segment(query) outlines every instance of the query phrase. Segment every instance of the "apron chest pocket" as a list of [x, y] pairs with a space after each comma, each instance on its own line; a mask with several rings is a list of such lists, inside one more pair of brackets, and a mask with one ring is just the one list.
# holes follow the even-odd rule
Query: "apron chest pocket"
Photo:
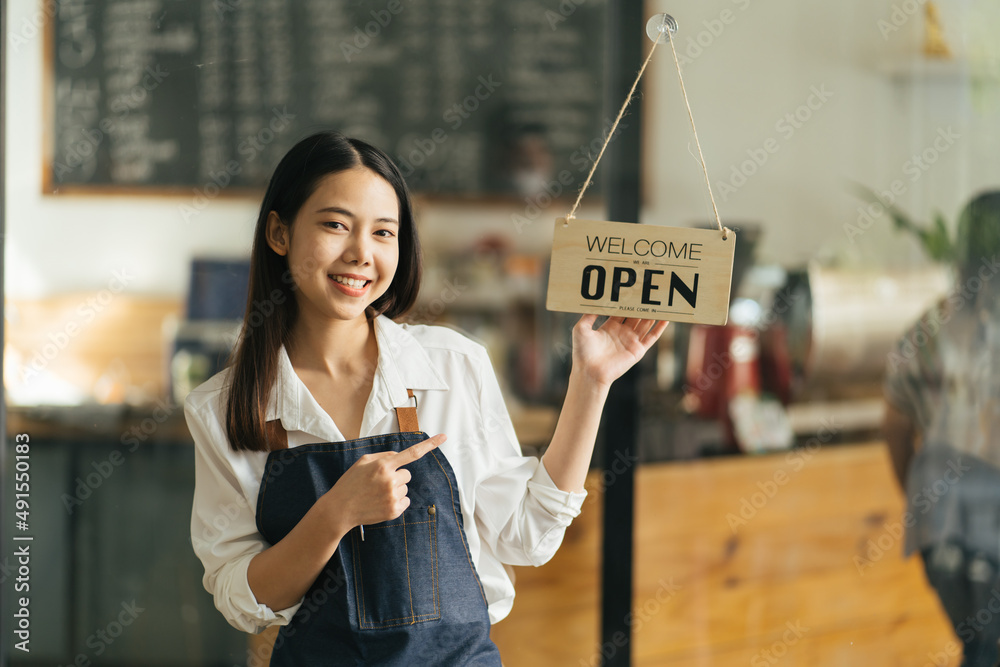
[[358, 538], [359, 531], [351, 531], [353, 577], [359, 630], [390, 628], [438, 619], [441, 615], [438, 563], [436, 506], [408, 507], [401, 516], [393, 520], [365, 527], [365, 537], [363, 541]]

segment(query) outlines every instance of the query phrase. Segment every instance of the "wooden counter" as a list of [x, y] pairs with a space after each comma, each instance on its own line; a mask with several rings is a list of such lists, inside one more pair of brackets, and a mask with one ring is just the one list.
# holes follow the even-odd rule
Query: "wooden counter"
[[[928, 655], [956, 653], [958, 644], [934, 593], [927, 584], [919, 558], [901, 559], [901, 544], [884, 526], [898, 523], [904, 508], [883, 444], [872, 443], [750, 458], [732, 458], [640, 466], [636, 479], [636, 552], [633, 625], [633, 665], [640, 666], [823, 666], [959, 664], [957, 656], [935, 664]], [[493, 634], [507, 666], [599, 665], [599, 548], [601, 517], [599, 478], [592, 472], [585, 509], [571, 527], [558, 554], [542, 568], [517, 568], [517, 596], [511, 616], [494, 627]], [[869, 539], [889, 547], [869, 560]], [[746, 498], [745, 524], [735, 521]]]

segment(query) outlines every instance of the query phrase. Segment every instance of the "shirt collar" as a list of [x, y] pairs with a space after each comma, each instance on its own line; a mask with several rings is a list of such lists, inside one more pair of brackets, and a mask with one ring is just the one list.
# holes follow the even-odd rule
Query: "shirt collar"
[[[375, 317], [375, 332], [378, 349], [378, 359], [371, 397], [363, 418], [362, 435], [366, 435], [385, 415], [391, 408], [411, 405], [407, 390], [448, 390], [449, 386], [432, 363], [423, 347], [406, 328], [383, 315]], [[266, 420], [280, 419], [283, 427], [288, 431], [301, 430], [333, 438], [338, 434], [329, 432], [329, 428], [310, 416], [309, 406], [317, 404], [308, 389], [295, 372], [283, 344], [279, 349], [277, 380], [272, 390], [266, 413]]]
[[423, 347], [406, 328], [383, 315], [378, 315], [375, 320], [375, 330], [379, 351], [378, 372], [382, 374], [395, 405], [405, 405], [408, 397], [405, 389], [424, 390], [448, 390], [449, 387], [439, 371], [435, 368]]

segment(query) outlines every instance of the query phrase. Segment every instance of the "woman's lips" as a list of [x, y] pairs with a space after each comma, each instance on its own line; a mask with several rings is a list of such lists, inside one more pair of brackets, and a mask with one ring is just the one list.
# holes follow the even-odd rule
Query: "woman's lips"
[[342, 282], [338, 281], [336, 277], [328, 274], [328, 277], [333, 284], [342, 292], [350, 296], [361, 296], [365, 294], [370, 286], [372, 281], [368, 281], [360, 288], [351, 286]]

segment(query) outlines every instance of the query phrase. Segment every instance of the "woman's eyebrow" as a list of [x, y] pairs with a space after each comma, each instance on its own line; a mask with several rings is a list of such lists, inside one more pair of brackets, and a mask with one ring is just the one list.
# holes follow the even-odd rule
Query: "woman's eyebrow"
[[[341, 207], [332, 206], [330, 207], [325, 207], [317, 210], [316, 213], [331, 212], [341, 214], [353, 218], [357, 217], [352, 212]], [[393, 223], [397, 225], [399, 224], [397, 219], [390, 217], [382, 217], [375, 220], [379, 222]]]
[[317, 210], [316, 213], [330, 212], [345, 215], [351, 217], [355, 217], [353, 213], [348, 210], [341, 207], [332, 206], [323, 208]]

